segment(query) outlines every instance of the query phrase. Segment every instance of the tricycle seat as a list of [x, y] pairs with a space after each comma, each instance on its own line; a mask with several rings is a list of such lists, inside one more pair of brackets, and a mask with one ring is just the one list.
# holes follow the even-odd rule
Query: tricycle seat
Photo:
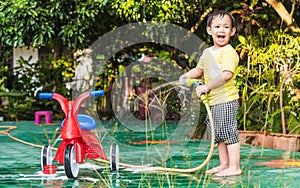
[[[83, 130], [92, 130], [96, 128], [96, 123], [94, 119], [90, 116], [85, 114], [78, 114], [77, 117], [78, 121], [80, 125], [80, 128]], [[61, 129], [64, 123], [65, 119], [64, 119], [61, 124], [60, 127]]]

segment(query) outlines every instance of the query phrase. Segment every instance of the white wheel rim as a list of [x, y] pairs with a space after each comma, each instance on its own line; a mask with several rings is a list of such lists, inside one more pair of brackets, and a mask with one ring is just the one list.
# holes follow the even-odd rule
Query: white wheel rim
[[[44, 165], [52, 165], [53, 158], [52, 155], [52, 151], [50, 146], [43, 146], [42, 150], [41, 151], [41, 167], [43, 172], [44, 168]], [[44, 153], [45, 147], [47, 147], [46, 154], [46, 164], [44, 164]]]
[[47, 155], [46, 159], [47, 161], [47, 165], [52, 165], [53, 158], [52, 157], [52, 151], [50, 146], [48, 146], [47, 149]]
[[114, 145], [111, 145], [110, 150], [110, 169], [113, 170], [113, 162], [115, 165], [116, 171], [120, 170], [119, 169], [119, 160], [120, 158], [119, 153], [119, 149], [118, 145], [115, 145], [115, 150], [114, 152], [116, 153], [113, 153]]
[[77, 177], [79, 170], [79, 165], [76, 161], [76, 150], [74, 145], [71, 150], [70, 157], [70, 164], [72, 173], [74, 177]]
[[119, 152], [119, 148], [117, 144], [116, 147], [116, 162], [115, 160], [116, 166], [116, 170], [119, 171], [119, 158], [120, 160]]

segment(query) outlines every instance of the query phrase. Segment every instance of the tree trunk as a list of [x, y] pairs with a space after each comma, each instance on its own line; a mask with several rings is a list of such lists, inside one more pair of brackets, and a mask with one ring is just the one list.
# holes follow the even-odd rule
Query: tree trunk
[[[279, 97], [280, 103], [281, 115], [282, 131], [283, 134], [286, 134], [286, 130], [285, 115], [283, 103], [283, 99], [284, 85], [286, 81], [289, 77], [290, 76], [284, 75], [284, 77], [280, 87], [280, 99]], [[284, 74], [286, 74], [285, 72]]]

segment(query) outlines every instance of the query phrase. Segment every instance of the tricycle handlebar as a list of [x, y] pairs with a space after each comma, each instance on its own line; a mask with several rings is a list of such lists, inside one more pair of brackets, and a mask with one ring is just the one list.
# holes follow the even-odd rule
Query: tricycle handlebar
[[98, 90], [94, 91], [90, 91], [90, 97], [99, 96], [100, 96], [104, 95], [104, 91], [102, 90]]
[[53, 93], [39, 93], [39, 98], [43, 99], [50, 98], [51, 99], [53, 95]]
[[[91, 97], [100, 96], [104, 95], [104, 91], [102, 90], [97, 90], [93, 91], [90, 91], [89, 96]], [[53, 95], [53, 93], [39, 93], [39, 98], [44, 99], [48, 99], [46, 98], [52, 99]]]

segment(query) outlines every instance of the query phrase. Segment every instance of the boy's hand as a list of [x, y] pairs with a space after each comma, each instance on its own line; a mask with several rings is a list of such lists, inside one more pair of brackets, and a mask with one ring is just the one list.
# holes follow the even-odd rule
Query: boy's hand
[[179, 83], [181, 86], [185, 86], [186, 81], [187, 77], [183, 75], [182, 76], [181, 75], [179, 79]]
[[200, 98], [200, 96], [204, 93], [208, 93], [210, 90], [209, 86], [207, 85], [200, 85], [196, 87], [196, 93], [199, 98]]
[[182, 75], [179, 79], [180, 88], [184, 90], [189, 90], [189, 88], [187, 86], [187, 80], [188, 78], [184, 75]]

